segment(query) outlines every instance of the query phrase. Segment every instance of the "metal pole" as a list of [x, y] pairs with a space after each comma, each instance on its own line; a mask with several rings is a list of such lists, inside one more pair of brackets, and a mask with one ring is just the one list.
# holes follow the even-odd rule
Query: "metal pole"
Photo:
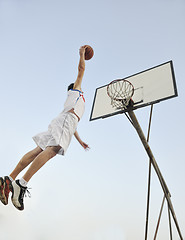
[[[149, 211], [150, 195], [151, 178], [151, 161], [149, 158], [149, 165], [148, 180], [148, 187], [147, 202], [146, 220], [145, 233], [145, 240], [147, 240], [148, 232], [148, 227]], [[153, 103], [151, 106], [150, 115], [149, 122], [148, 131], [147, 138], [147, 142], [149, 142], [150, 130], [151, 126], [151, 122], [153, 110]]]
[[170, 197], [171, 196], [167, 186], [163, 177], [158, 166], [153, 154], [149, 146], [142, 130], [133, 111], [129, 111], [128, 113], [138, 134], [147, 153], [155, 170], [160, 182], [164, 193], [169, 205], [169, 209], [170, 209], [178, 232], [181, 240], [183, 240], [183, 238], [179, 227], [175, 213], [173, 207]]
[[156, 239], [159, 226], [161, 217], [164, 204], [165, 199], [165, 195], [164, 195], [161, 207], [158, 220], [155, 233], [154, 238], [154, 240]]
[[168, 206], [168, 211], [169, 221], [170, 235], [170, 240], [172, 240], [172, 233], [171, 220], [170, 212], [169, 205]]
[[148, 189], [147, 200], [147, 204], [146, 219], [145, 234], [145, 240], [147, 240], [148, 232], [148, 225], [149, 213], [149, 209], [150, 195], [150, 187], [151, 183], [150, 185], [151, 179], [151, 160], [149, 160], [149, 166], [148, 181]]

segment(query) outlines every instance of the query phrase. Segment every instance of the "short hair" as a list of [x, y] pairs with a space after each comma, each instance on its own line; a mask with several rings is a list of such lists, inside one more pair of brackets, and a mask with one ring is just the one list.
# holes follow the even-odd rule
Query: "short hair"
[[68, 87], [68, 91], [72, 89], [73, 89], [74, 85], [74, 83], [71, 83]]

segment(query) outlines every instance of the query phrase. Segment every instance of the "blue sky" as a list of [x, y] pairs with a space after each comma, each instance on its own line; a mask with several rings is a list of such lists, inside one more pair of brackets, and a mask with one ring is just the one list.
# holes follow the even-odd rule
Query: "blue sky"
[[[73, 138], [65, 157], [57, 156], [44, 166], [31, 180], [29, 184], [31, 188], [32, 198], [25, 198], [25, 211], [20, 212], [15, 209], [11, 203], [7, 206], [0, 205], [0, 227], [2, 239], [9, 240], [13, 238], [22, 240], [26, 238], [38, 240], [60, 239], [71, 240], [127, 240], [144, 239], [148, 166], [148, 158], [136, 133], [124, 115], [115, 116], [111, 118], [90, 122], [89, 120], [95, 89], [117, 78], [122, 78], [173, 59], [179, 97], [161, 103], [154, 106], [150, 143], [152, 150], [172, 195], [172, 202], [184, 237], [185, 231], [185, 212], [184, 208], [185, 196], [183, 189], [185, 180], [184, 171], [185, 167], [184, 158], [184, 109], [185, 73], [184, 69], [185, 51], [184, 13], [185, 4], [183, 0], [130, 1], [122, 0], [83, 1], [35, 0], [0, 0], [0, 105], [1, 113], [0, 126], [1, 136], [0, 145], [1, 164], [0, 171], [1, 176], [9, 174], [23, 154], [35, 147], [32, 136], [39, 132], [46, 130], [51, 120], [61, 112], [66, 96], [66, 89], [70, 82], [74, 82], [77, 76], [78, 50], [81, 45], [88, 44], [94, 48], [95, 53], [94, 58], [86, 63], [86, 70], [82, 87], [85, 93], [86, 103], [86, 111], [78, 127], [81, 138], [89, 144], [91, 148], [89, 152], [85, 152]], [[151, 209], [150, 213], [149, 236], [152, 240], [163, 195], [157, 176], [153, 170], [152, 176]], [[159, 231], [159, 239], [169, 239], [167, 209], [165, 204]], [[138, 109], [135, 113], [146, 134], [150, 108]], [[173, 223], [174, 240], [179, 239]]]

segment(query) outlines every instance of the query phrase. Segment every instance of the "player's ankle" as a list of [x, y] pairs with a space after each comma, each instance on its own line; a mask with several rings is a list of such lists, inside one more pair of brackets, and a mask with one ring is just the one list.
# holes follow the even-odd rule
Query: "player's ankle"
[[20, 178], [19, 181], [20, 185], [24, 187], [27, 187], [28, 182], [23, 179], [25, 178]]

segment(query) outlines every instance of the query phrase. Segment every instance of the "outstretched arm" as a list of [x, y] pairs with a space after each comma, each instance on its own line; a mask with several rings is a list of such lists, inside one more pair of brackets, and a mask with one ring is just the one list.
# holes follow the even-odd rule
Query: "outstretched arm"
[[77, 131], [75, 131], [74, 135], [77, 140], [85, 150], [88, 150], [89, 148], [88, 144], [84, 143], [81, 139]]
[[81, 85], [83, 77], [85, 70], [85, 50], [87, 46], [82, 46], [79, 51], [80, 57], [78, 68], [78, 75], [76, 81], [75, 81], [73, 89], [77, 89], [81, 91]]

